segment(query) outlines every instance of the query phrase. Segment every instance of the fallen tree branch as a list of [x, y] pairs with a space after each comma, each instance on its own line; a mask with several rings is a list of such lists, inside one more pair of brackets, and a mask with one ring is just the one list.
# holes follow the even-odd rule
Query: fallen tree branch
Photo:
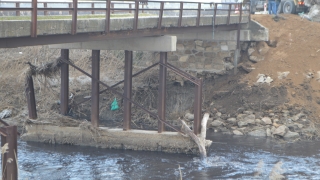
[[184, 120], [181, 120], [182, 124], [182, 131], [183, 131], [190, 137], [191, 137], [198, 146], [200, 154], [200, 157], [202, 160], [206, 158], [207, 156], [205, 145], [206, 145], [206, 125], [209, 118], [209, 114], [207, 113], [205, 113], [203, 118], [201, 122], [201, 128], [200, 137], [199, 137], [193, 133], [193, 132], [188, 126]]

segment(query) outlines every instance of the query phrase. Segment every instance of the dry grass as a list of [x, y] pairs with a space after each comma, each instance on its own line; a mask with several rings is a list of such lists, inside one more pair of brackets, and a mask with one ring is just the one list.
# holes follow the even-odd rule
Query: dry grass
[[[34, 80], [36, 101], [39, 121], [58, 119], [57, 125], [61, 125], [67, 121], [73, 122], [69, 119], [66, 119], [59, 115], [59, 108], [60, 74], [59, 67], [61, 62], [60, 55], [60, 50], [50, 49], [46, 46], [38, 46], [34, 47], [29, 47], [9, 49], [0, 49], [1, 56], [0, 59], [1, 64], [0, 69], [0, 99], [2, 102], [0, 106], [0, 111], [8, 108], [13, 110], [13, 117], [20, 114], [19, 118], [23, 118], [20, 113], [26, 108], [25, 89], [25, 77], [32, 75]], [[124, 65], [124, 51], [104, 51], [102, 50], [100, 54], [101, 59], [100, 74], [101, 81], [109, 85], [115, 84], [117, 82], [123, 80], [124, 75], [123, 71]], [[77, 108], [72, 106], [90, 94], [91, 85], [90, 87], [91, 80], [70, 66], [70, 83], [69, 90], [74, 96], [70, 99], [72, 111], [74, 111], [76, 117], [84, 117], [90, 110], [90, 104], [79, 105]], [[153, 69], [141, 74], [133, 80], [134, 88], [135, 89], [134, 96], [146, 96], [149, 98], [140, 99], [140, 103], [152, 108], [153, 104], [157, 101], [152, 91], [142, 93], [143, 87], [156, 87], [153, 85], [158, 83], [157, 74]], [[83, 69], [91, 75], [91, 51], [87, 50], [70, 50], [70, 60], [77, 66]], [[134, 52], [134, 73], [139, 71], [146, 66], [145, 62], [155, 56], [151, 53], [141, 52]], [[109, 105], [116, 96], [119, 103], [123, 99], [115, 95], [108, 91], [104, 94], [105, 100], [101, 104], [100, 113], [105, 113], [109, 109]], [[122, 92], [122, 85], [119, 85], [118, 90]], [[121, 111], [114, 112], [121, 116]], [[101, 85], [101, 90], [105, 88]], [[153, 101], [148, 104], [147, 101]]]

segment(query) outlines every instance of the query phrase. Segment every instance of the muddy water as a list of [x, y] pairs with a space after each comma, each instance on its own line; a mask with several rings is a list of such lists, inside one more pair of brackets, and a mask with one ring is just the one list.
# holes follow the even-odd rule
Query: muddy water
[[179, 179], [181, 170], [183, 179], [195, 179], [199, 180], [220, 179], [269, 179], [270, 172], [273, 170], [273, 175], [282, 174], [288, 179], [320, 179], [319, 146], [319, 142], [277, 143], [267, 139], [247, 137], [241, 137], [237, 138], [208, 132], [208, 136], [214, 142], [210, 149], [208, 158], [206, 163], [199, 162], [198, 157], [185, 155], [160, 153], [156, 152], [141, 152], [125, 150], [112, 150], [73, 146], [52, 145], [19, 141], [19, 179], [35, 179], [44, 180], [67, 179], [131, 179], [135, 180], [140, 179]]

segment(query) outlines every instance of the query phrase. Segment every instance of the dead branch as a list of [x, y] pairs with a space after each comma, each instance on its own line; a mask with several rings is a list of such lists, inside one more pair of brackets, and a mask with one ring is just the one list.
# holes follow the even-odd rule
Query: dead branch
[[203, 161], [207, 156], [206, 149], [205, 147], [206, 143], [206, 126], [209, 116], [209, 114], [207, 113], [205, 113], [201, 123], [201, 130], [200, 137], [199, 137], [193, 133], [193, 132], [188, 126], [183, 119], [182, 121], [181, 119], [182, 125], [182, 131], [184, 131], [187, 135], [191, 137], [198, 146], [200, 153], [200, 157]]

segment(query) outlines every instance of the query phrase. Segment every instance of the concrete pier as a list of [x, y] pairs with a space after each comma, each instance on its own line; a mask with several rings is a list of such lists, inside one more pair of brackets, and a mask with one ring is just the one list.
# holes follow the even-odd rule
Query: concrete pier
[[[81, 125], [78, 127], [64, 127], [46, 124], [30, 124], [25, 127], [27, 132], [21, 138], [27, 141], [41, 142], [55, 144], [64, 144], [86, 146], [90, 146], [102, 148], [123, 149], [150, 151], [158, 151], [172, 153], [199, 154], [198, 146], [188, 137], [186, 137], [177, 132], [166, 132], [158, 133], [157, 131], [133, 130], [123, 131], [123, 129], [111, 129], [103, 127], [96, 128], [89, 124]], [[211, 145], [211, 141], [206, 140], [207, 147]]]

